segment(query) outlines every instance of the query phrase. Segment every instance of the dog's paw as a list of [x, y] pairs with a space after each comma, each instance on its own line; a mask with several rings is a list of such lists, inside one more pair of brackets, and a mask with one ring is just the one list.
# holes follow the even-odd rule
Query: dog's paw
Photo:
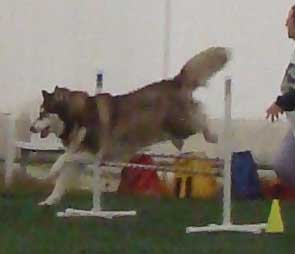
[[41, 181], [46, 182], [52, 183], [56, 182], [56, 181], [59, 176], [59, 174], [57, 173], [53, 174], [55, 173], [51, 174], [50, 173], [40, 178]]
[[214, 144], [218, 143], [218, 135], [215, 133], [211, 131], [207, 128], [206, 127], [203, 131], [203, 136], [206, 142], [210, 143], [214, 143]]
[[39, 202], [38, 205], [39, 206], [51, 206], [55, 204], [55, 202], [48, 200], [44, 200], [46, 201]]
[[206, 137], [206, 141], [209, 143], [213, 143], [214, 144], [218, 143], [218, 135], [217, 134], [209, 133], [211, 134]]

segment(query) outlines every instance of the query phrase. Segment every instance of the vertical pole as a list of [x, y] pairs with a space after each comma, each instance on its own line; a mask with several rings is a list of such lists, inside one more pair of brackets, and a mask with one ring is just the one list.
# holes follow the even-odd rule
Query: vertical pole
[[171, 27], [171, 0], [166, 0], [165, 3], [165, 8], [164, 19], [165, 17], [164, 24], [164, 43], [163, 47], [164, 51], [163, 68], [163, 79], [167, 79], [169, 74], [170, 56], [170, 45]]
[[[170, 48], [171, 20], [171, 0], [165, 0], [165, 4], [164, 23], [164, 34], [163, 51], [164, 49], [163, 58], [163, 79], [168, 79], [169, 74], [170, 56]], [[168, 183], [168, 173], [166, 172], [164, 172], [162, 173], [164, 182]]]
[[[92, 188], [93, 200], [93, 209], [92, 207], [93, 212], [97, 212], [101, 210], [101, 200], [102, 184], [101, 173], [100, 162], [99, 160], [95, 162], [93, 170]], [[103, 71], [101, 70], [99, 70], [96, 77], [96, 81], [95, 94], [98, 94], [102, 92], [103, 86]]]
[[103, 86], [103, 71], [99, 71], [97, 74], [96, 79], [96, 83], [95, 94], [98, 94], [102, 92]]
[[93, 171], [93, 208], [93, 212], [97, 212], [101, 210], [101, 196], [102, 188], [101, 173], [101, 169], [99, 163], [95, 163]]
[[14, 141], [15, 143], [15, 119], [14, 119], [12, 114], [6, 114], [7, 118], [6, 127], [6, 140], [5, 159], [5, 185], [9, 186], [11, 184], [13, 175], [13, 170], [15, 157], [16, 155], [15, 146]]
[[225, 110], [224, 121], [224, 173], [223, 180], [224, 178], [224, 183], [223, 190], [224, 188], [223, 199], [223, 224], [227, 225], [231, 224], [231, 159], [232, 153], [231, 148], [232, 150], [231, 143], [231, 79], [230, 77], [226, 77], [225, 82], [225, 105], [224, 112]]

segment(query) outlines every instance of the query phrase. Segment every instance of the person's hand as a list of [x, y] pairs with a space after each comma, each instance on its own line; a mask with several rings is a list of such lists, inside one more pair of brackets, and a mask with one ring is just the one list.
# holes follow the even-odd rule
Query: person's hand
[[279, 114], [283, 114], [283, 110], [277, 105], [274, 103], [266, 110], [267, 116], [266, 114], [266, 119], [272, 118], [271, 119], [272, 123], [275, 120], [279, 119]]

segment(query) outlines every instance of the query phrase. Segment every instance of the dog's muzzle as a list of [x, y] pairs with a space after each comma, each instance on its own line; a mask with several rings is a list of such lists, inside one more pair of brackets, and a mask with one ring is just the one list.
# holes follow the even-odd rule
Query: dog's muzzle
[[30, 127], [30, 132], [34, 133], [38, 133], [37, 129], [33, 126]]
[[36, 134], [39, 133], [40, 133], [40, 137], [42, 138], [46, 138], [49, 134], [50, 132], [50, 128], [48, 127], [41, 129], [43, 130], [38, 130], [38, 128], [36, 128], [33, 124], [30, 128], [30, 130], [31, 132]]

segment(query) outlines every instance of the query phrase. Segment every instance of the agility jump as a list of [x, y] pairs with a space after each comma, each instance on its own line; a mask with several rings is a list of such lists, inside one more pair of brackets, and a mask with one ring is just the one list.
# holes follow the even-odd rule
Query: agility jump
[[[220, 225], [212, 224], [208, 226], [200, 227], [193, 227], [191, 226], [186, 228], [186, 233], [201, 232], [231, 231], [240, 232], [261, 233], [266, 227], [267, 223], [253, 224], [248, 224], [238, 225], [232, 224], [231, 217], [231, 157], [232, 153], [231, 136], [231, 78], [227, 77], [225, 81], [225, 96], [224, 113], [225, 111], [224, 120], [224, 156], [223, 185], [223, 223]], [[62, 212], [58, 212], [56, 216], [63, 217], [92, 216], [108, 218], [110, 219], [114, 217], [123, 216], [132, 216], [136, 215], [136, 211], [101, 211], [100, 202], [100, 192], [95, 190], [96, 184], [94, 184], [93, 201], [93, 209], [89, 211], [85, 210], [78, 210], [69, 208]], [[175, 172], [175, 170], [193, 173], [205, 173], [200, 169], [176, 169], [168, 166], [146, 165], [126, 163], [109, 162], [105, 162], [104, 165], [114, 167], [126, 167], [124, 166], [132, 167], [163, 171], [171, 172]], [[95, 180], [100, 177], [97, 172], [99, 171], [95, 169], [93, 178], [95, 183]], [[160, 157], [171, 158], [176, 156], [169, 155], [157, 155]], [[217, 169], [209, 174], [220, 174], [220, 170]], [[152, 154], [154, 157], [158, 154]]]

